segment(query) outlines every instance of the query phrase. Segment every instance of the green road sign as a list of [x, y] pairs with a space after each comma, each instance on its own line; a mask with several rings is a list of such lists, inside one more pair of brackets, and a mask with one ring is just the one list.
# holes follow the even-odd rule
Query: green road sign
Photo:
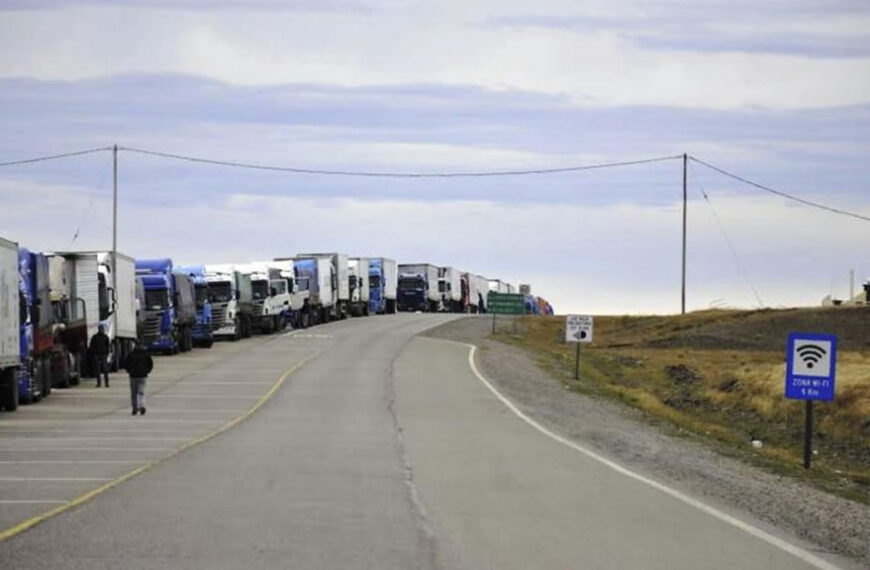
[[525, 314], [525, 303], [523, 294], [503, 293], [498, 293], [490, 290], [487, 297], [487, 309], [489, 313], [496, 314], [522, 315]]

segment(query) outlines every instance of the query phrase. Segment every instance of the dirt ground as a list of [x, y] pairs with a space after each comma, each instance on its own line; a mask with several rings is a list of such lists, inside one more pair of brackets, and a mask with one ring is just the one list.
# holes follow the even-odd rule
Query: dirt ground
[[[763, 525], [769, 525], [810, 543], [807, 548], [818, 547], [854, 560], [860, 565], [870, 567], [870, 509], [867, 505], [837, 496], [790, 477], [777, 474], [718, 451], [707, 442], [662, 421], [650, 421], [648, 414], [610, 399], [567, 390], [562, 382], [540, 367], [526, 350], [490, 338], [492, 321], [484, 317], [469, 317], [434, 329], [426, 335], [478, 345], [483, 374], [528, 415], [555, 431], [584, 444], [629, 467], [732, 513], [749, 512]], [[697, 339], [729, 335], [727, 320], [708, 333], [697, 335]], [[612, 338], [612, 344], [636, 343], [649, 334], [636, 330], [635, 338]], [[673, 375], [691, 383], [691, 372], [675, 368]], [[637, 316], [637, 329], [656, 324]], [[772, 342], [761, 337], [753, 342]]]

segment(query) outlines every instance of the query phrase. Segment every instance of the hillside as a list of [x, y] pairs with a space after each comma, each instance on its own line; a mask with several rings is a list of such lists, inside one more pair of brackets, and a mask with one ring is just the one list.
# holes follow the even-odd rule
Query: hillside
[[[575, 347], [564, 342], [564, 317], [525, 317], [510, 325], [502, 322], [497, 338], [529, 349], [546, 369], [572, 390], [614, 398], [644, 411], [649, 418], [709, 439], [722, 447], [778, 470], [815, 480], [832, 491], [870, 503], [870, 493], [870, 307], [744, 311], [706, 311], [680, 316], [649, 317], [599, 316], [595, 318], [594, 344], [582, 346], [580, 383], [573, 380]], [[804, 403], [783, 398], [786, 335], [792, 331], [833, 333], [839, 336], [836, 401], [816, 403], [813, 469], [808, 474], [801, 469]], [[762, 446], [753, 448], [753, 439]]]

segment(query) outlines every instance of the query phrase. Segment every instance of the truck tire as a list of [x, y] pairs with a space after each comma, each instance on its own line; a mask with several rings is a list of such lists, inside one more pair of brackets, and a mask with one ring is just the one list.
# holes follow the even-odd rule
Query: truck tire
[[120, 344], [117, 338], [112, 340], [111, 351], [111, 357], [109, 361], [109, 372], [118, 372], [119, 368], [120, 354]]
[[0, 407], [8, 412], [12, 412], [16, 410], [19, 404], [18, 383], [18, 369], [8, 369], [0, 373], [0, 386], [2, 386], [2, 391], [0, 391]]
[[42, 382], [41, 386], [42, 394], [42, 398], [48, 397], [51, 393], [52, 385], [52, 377], [51, 364], [50, 357], [43, 359], [43, 372], [41, 380]]

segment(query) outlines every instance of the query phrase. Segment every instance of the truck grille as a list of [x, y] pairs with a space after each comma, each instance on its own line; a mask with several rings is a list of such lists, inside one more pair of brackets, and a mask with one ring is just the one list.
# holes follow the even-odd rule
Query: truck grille
[[214, 304], [212, 307], [212, 329], [215, 330], [222, 328], [225, 324], [227, 311], [227, 304]]
[[144, 337], [147, 339], [153, 339], [159, 337], [163, 315], [163, 311], [149, 311], [146, 315], [144, 330]]
[[255, 318], [263, 315], [265, 300], [255, 300], [252, 309], [252, 314]]

